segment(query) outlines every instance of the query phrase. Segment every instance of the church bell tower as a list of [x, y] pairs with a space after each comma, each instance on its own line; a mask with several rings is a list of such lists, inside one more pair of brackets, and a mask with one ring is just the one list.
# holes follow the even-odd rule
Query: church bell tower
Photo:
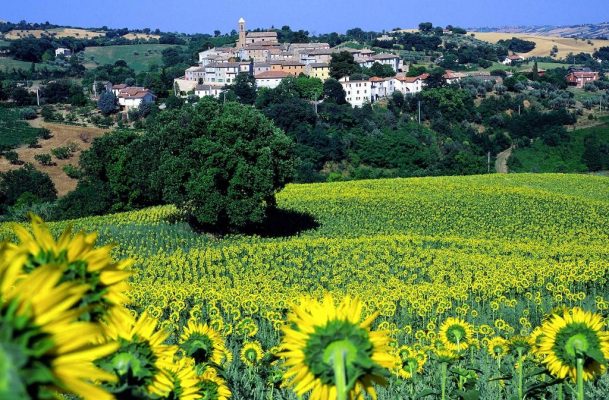
[[244, 48], [246, 44], [246, 29], [245, 22], [244, 18], [240, 18], [239, 23], [238, 21], [239, 27], [239, 37], [238, 46], [236, 47], [243, 48]]

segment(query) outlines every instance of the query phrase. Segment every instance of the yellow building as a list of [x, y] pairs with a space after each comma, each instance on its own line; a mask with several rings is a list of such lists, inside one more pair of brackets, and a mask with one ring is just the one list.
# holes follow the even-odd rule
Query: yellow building
[[330, 69], [328, 63], [310, 63], [305, 68], [305, 74], [311, 77], [317, 78], [323, 81], [327, 80], [330, 76]]

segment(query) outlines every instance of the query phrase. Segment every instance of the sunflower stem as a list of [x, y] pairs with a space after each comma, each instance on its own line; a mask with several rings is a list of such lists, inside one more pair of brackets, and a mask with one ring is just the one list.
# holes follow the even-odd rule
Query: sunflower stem
[[562, 382], [558, 384], [557, 393], [557, 400], [564, 400], [563, 391], [563, 384]]
[[344, 349], [338, 348], [334, 351], [333, 358], [333, 366], [335, 378], [336, 387], [337, 391], [337, 400], [348, 400], [348, 393], [345, 364], [346, 352]]
[[524, 398], [523, 385], [523, 363], [524, 361], [522, 355], [522, 350], [518, 348], [518, 366], [517, 370], [518, 378], [518, 398], [519, 400], [523, 400]]
[[576, 370], [577, 392], [577, 400], [584, 400], [584, 379], [583, 381], [584, 375], [583, 371], [584, 363], [584, 359], [581, 357], [577, 357], [576, 361], [576, 365], [577, 369]]
[[448, 363], [445, 362], [441, 363], [441, 398], [442, 400], [446, 400], [446, 394], [447, 368], [447, 364]]

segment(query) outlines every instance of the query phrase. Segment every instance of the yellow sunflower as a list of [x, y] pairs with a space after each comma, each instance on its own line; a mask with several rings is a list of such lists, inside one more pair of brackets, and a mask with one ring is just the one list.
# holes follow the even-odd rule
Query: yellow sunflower
[[[409, 351], [400, 351], [400, 362], [398, 363], [396, 371], [398, 376], [404, 379], [411, 379], [415, 374], [419, 374], [423, 372], [423, 367], [427, 360], [427, 357], [425, 353], [421, 351], [414, 351], [410, 348]], [[407, 346], [402, 346], [401, 350]]]
[[473, 333], [473, 326], [461, 319], [450, 317], [441, 325], [439, 333], [439, 338], [444, 347], [449, 350], [458, 352], [466, 350], [469, 346]]
[[101, 329], [97, 324], [75, 321], [81, 311], [74, 308], [89, 287], [75, 282], [59, 283], [62, 277], [62, 272], [53, 266], [41, 266], [31, 273], [18, 278], [21, 267], [17, 264], [4, 262], [0, 267], [1, 290], [0, 297], [0, 355], [5, 362], [4, 367], [9, 369], [2, 374], [8, 379], [0, 387], [0, 398], [29, 398], [25, 391], [37, 397], [43, 397], [51, 390], [75, 394], [85, 399], [112, 399], [111, 395], [91, 382], [113, 381], [114, 376], [96, 367], [93, 362], [115, 351], [118, 347], [117, 343], [94, 344], [94, 340], [101, 335]]
[[248, 342], [244, 343], [240, 353], [240, 358], [243, 363], [249, 367], [252, 368], [256, 367], [264, 356], [264, 352], [258, 340], [253, 342]]
[[208, 367], [205, 371], [199, 378], [199, 391], [205, 400], [228, 400], [231, 396], [231, 392], [223, 379], [219, 377], [215, 368]]
[[199, 380], [195, 368], [195, 363], [193, 358], [185, 357], [173, 362], [171, 367], [160, 374], [155, 387], [157, 396], [162, 393], [161, 397], [174, 400], [195, 400], [203, 398], [200, 392], [199, 385]]
[[539, 340], [539, 346], [536, 351], [542, 357], [542, 361], [551, 373], [558, 378], [563, 379], [568, 377], [575, 381], [577, 376], [578, 362], [580, 363], [581, 375], [585, 381], [592, 380], [597, 376], [605, 372], [607, 360], [609, 360], [609, 334], [605, 330], [605, 322], [600, 315], [585, 311], [579, 308], [574, 308], [552, 316], [541, 325], [542, 335]]
[[321, 302], [304, 298], [300, 304], [294, 307], [290, 316], [288, 326], [284, 327], [283, 351], [280, 355], [285, 359], [285, 364], [288, 369], [284, 376], [297, 395], [301, 396], [310, 391], [310, 400], [330, 400], [363, 399], [363, 393], [366, 392], [374, 398], [376, 394], [373, 383], [385, 384], [386, 369], [392, 369], [396, 361], [388, 345], [390, 340], [386, 333], [370, 331], [370, 327], [377, 314], [362, 320], [362, 301], [346, 297], [337, 305], [331, 296], [327, 295]]
[[32, 216], [31, 232], [21, 225], [15, 225], [14, 230], [19, 240], [18, 244], [8, 243], [3, 253], [8, 262], [15, 259], [24, 260], [22, 271], [27, 273], [43, 265], [53, 265], [63, 271], [62, 281], [74, 281], [89, 285], [88, 289], [78, 304], [87, 306], [83, 311], [83, 319], [93, 321], [100, 321], [109, 313], [113, 312], [115, 307], [121, 308], [129, 301], [127, 294], [129, 287], [127, 280], [131, 273], [127, 269], [133, 263], [129, 260], [114, 262], [111, 256], [112, 246], [94, 247], [98, 236], [94, 233], [90, 234], [80, 233], [73, 235], [70, 228], [66, 229], [56, 242], [47, 226], [38, 216]]
[[227, 352], [225, 343], [223, 338], [217, 331], [205, 324], [198, 323], [193, 320], [190, 320], [183, 332], [180, 338], [180, 342], [179, 346], [183, 349], [186, 355], [193, 358], [197, 364], [203, 364], [212, 363], [218, 365], [223, 365], [227, 360]]
[[496, 360], [501, 359], [507, 355], [509, 350], [509, 342], [505, 339], [499, 336], [498, 336], [489, 340], [488, 344], [487, 349], [490, 355]]
[[167, 390], [167, 380], [166, 371], [170, 371], [174, 366], [174, 356], [177, 350], [176, 346], [164, 344], [170, 334], [164, 330], [156, 330], [157, 321], [144, 312], [137, 321], [129, 315], [125, 318], [113, 318], [107, 323], [106, 330], [108, 337], [118, 342], [120, 346], [118, 350], [114, 355], [107, 357], [101, 365], [107, 370], [115, 373], [118, 379], [117, 390], [121, 387], [128, 391], [133, 388], [126, 385], [126, 380], [131, 380], [134, 373], [133, 368], [149, 371], [145, 374], [135, 373], [136, 377], [140, 377], [136, 385], [140, 390], [144, 389], [153, 394], [162, 396]]

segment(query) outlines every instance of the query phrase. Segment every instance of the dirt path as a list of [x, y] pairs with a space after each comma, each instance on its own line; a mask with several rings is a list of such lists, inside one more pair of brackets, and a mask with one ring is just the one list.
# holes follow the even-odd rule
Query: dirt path
[[513, 148], [514, 147], [511, 147], [506, 150], [498, 154], [497, 155], [495, 164], [496, 172], [499, 173], [507, 174], [508, 172], [508, 166], [507, 164], [508, 160], [511, 155]]

